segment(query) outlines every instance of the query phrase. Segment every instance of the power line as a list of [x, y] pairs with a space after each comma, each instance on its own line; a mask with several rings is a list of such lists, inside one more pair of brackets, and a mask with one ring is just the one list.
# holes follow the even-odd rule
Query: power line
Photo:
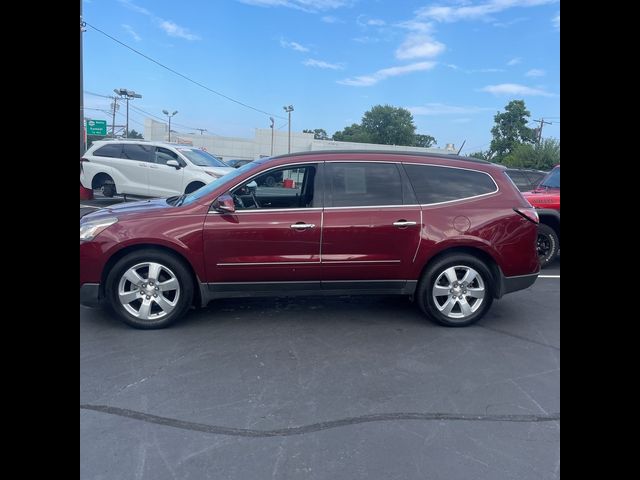
[[284, 117], [274, 114], [272, 114], [249, 105], [214, 90], [161, 63], [148, 56], [110, 35], [85, 21], [87, 26], [88, 26], [139, 55], [163, 68], [208, 91], [240, 105], [266, 115], [269, 116], [273, 116], [284, 119]]

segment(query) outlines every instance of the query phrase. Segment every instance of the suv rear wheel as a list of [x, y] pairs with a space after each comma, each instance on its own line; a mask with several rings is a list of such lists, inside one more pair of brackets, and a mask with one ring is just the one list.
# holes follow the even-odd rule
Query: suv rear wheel
[[108, 274], [106, 282], [106, 295], [111, 307], [125, 323], [136, 328], [145, 329], [154, 329], [167, 327], [183, 315], [192, 303], [194, 285], [190, 274], [183, 262], [169, 253], [153, 250], [140, 250], [128, 254], [117, 262]]
[[438, 260], [428, 267], [424, 274], [417, 291], [417, 299], [420, 309], [432, 320], [441, 325], [452, 327], [463, 327], [473, 324], [482, 318], [489, 308], [493, 300], [493, 277], [484, 262], [469, 254], [456, 253], [448, 255]]

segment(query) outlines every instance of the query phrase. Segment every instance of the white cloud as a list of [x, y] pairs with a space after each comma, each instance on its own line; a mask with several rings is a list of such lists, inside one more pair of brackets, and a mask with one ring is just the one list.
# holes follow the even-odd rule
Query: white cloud
[[289, 48], [300, 52], [308, 52], [309, 48], [305, 47], [302, 45], [296, 42], [289, 42], [282, 39], [281, 38], [280, 43], [281, 47], [285, 48]]
[[236, 0], [242, 3], [255, 6], [266, 7], [285, 7], [300, 10], [311, 13], [315, 13], [319, 11], [323, 11], [352, 5], [355, 0]]
[[363, 37], [359, 37], [353, 38], [353, 40], [359, 43], [368, 44], [373, 43], [377, 43], [381, 40], [380, 39], [373, 37], [365, 36], [361, 36]]
[[532, 7], [551, 3], [555, 3], [559, 0], [489, 0], [482, 3], [474, 5], [464, 3], [464, 4], [453, 6], [443, 6], [439, 5], [423, 7], [417, 11], [417, 16], [421, 18], [434, 20], [440, 22], [454, 22], [466, 20], [486, 19], [492, 14], [498, 13], [516, 7]]
[[129, 0], [118, 0], [119, 2], [127, 8], [136, 12], [139, 13], [149, 16], [153, 16], [153, 14], [148, 10], [144, 8], [134, 4]]
[[359, 76], [342, 80], [338, 80], [337, 83], [350, 86], [372, 86], [380, 81], [391, 77], [408, 74], [417, 71], [423, 71], [432, 69], [436, 64], [436, 62], [419, 62], [412, 64], [387, 68], [379, 70], [374, 73], [369, 75]]
[[525, 76], [530, 77], [541, 77], [546, 75], [546, 73], [544, 70], [540, 69], [532, 69], [525, 73]]
[[485, 111], [491, 111], [495, 109], [491, 108], [472, 106], [463, 106], [449, 105], [441, 103], [428, 103], [422, 106], [406, 107], [410, 112], [415, 115], [435, 116], [438, 115], [465, 115], [479, 113]]
[[442, 53], [446, 48], [444, 44], [435, 40], [430, 36], [422, 34], [410, 34], [395, 52], [396, 58], [401, 59], [426, 58], [432, 58]]
[[386, 22], [384, 20], [380, 19], [371, 19], [366, 22], [366, 24], [372, 26], [382, 26], [386, 25]]
[[513, 66], [522, 63], [522, 58], [520, 57], [516, 57], [508, 61], [506, 65], [511, 66]]
[[174, 37], [181, 38], [192, 41], [201, 39], [200, 37], [192, 33], [190, 33], [188, 29], [184, 28], [169, 20], [162, 20], [159, 25], [161, 29], [165, 31], [169, 36]]
[[121, 26], [133, 37], [135, 41], [141, 41], [141, 37], [135, 32], [131, 26], [126, 24], [122, 24]]
[[334, 64], [319, 60], [312, 59], [308, 59], [303, 62], [304, 65], [314, 67], [325, 69], [330, 69], [337, 70], [345, 68], [342, 64]]
[[504, 83], [506, 84], [490, 85], [483, 88], [481, 90], [495, 95], [528, 96], [544, 96], [551, 97], [555, 95], [540, 89], [530, 87], [518, 84]]
[[560, 30], [560, 13], [559, 13], [554, 17], [552, 19], [552, 23], [555, 29]]
[[135, 4], [130, 0], [117, 0], [127, 8], [141, 14], [147, 16], [168, 35], [172, 37], [182, 38], [188, 40], [199, 40], [200, 37], [192, 33], [186, 28], [178, 25], [173, 21], [160, 18], [148, 10]]
[[402, 22], [396, 24], [396, 26], [410, 30], [422, 33], [429, 33], [433, 31], [433, 23], [429, 22], [422, 22], [415, 20], [410, 20]]
[[334, 16], [323, 16], [322, 18], [321, 16], [321, 21], [331, 24], [340, 23], [346, 23], [342, 20]]

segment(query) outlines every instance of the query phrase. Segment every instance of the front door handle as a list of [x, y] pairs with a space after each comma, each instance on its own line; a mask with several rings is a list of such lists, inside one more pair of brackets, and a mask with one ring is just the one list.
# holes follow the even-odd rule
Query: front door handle
[[297, 230], [303, 230], [310, 229], [315, 227], [315, 224], [296, 223], [297, 224], [294, 224], [290, 225], [290, 228]]
[[400, 220], [393, 223], [393, 226], [402, 228], [403, 227], [414, 226], [418, 223], [414, 221], [412, 221]]

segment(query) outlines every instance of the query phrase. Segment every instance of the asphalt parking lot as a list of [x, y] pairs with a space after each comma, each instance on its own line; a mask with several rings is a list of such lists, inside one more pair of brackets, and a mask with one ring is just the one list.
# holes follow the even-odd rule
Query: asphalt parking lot
[[558, 261], [531, 287], [498, 300], [483, 320], [470, 328], [446, 329], [427, 321], [408, 299], [393, 296], [276, 298], [217, 300], [200, 310], [195, 310], [170, 329], [143, 332], [127, 327], [106, 310], [80, 307], [80, 374], [81, 479], [205, 479], [548, 479], [559, 478], [560, 266]]

